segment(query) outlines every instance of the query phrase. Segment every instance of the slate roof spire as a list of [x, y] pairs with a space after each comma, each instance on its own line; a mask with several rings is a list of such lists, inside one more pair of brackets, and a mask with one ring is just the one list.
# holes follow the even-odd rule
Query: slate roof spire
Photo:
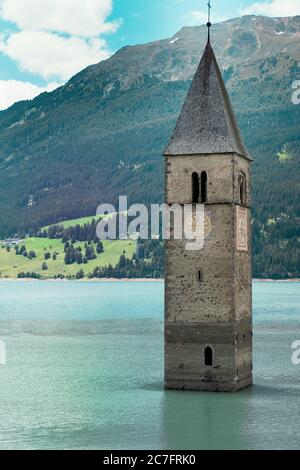
[[[237, 124], [232, 106], [212, 47], [210, 43], [210, 33], [208, 35], [208, 42], [197, 70], [172, 136], [168, 146], [164, 153], [166, 156], [179, 155], [194, 155], [236, 153], [251, 160], [251, 158], [244, 144]], [[208, 27], [208, 34], [210, 31], [211, 23]]]

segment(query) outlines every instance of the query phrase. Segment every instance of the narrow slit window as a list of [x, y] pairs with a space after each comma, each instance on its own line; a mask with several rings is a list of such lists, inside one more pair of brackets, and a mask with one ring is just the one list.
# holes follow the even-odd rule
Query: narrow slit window
[[204, 170], [201, 174], [201, 201], [202, 203], [206, 203], [207, 201], [207, 185], [208, 179], [207, 174]]
[[247, 195], [246, 184], [246, 175], [243, 173], [242, 172], [239, 176], [239, 195], [240, 203], [244, 205], [246, 204]]
[[209, 346], [207, 346], [204, 351], [204, 362], [205, 366], [212, 366], [213, 364], [213, 351], [211, 347]]
[[202, 271], [200, 270], [198, 270], [197, 274], [197, 278], [198, 282], [202, 282], [203, 280]]
[[197, 173], [195, 171], [192, 175], [192, 202], [193, 204], [197, 204], [199, 201], [200, 192], [199, 189], [199, 177]]

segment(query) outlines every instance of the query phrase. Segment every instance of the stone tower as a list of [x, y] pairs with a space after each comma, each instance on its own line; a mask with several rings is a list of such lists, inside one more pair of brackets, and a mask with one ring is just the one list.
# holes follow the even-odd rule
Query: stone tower
[[174, 204], [204, 204], [205, 216], [205, 241], [203, 249], [196, 251], [186, 251], [186, 240], [170, 240], [166, 242], [165, 323], [165, 388], [211, 391], [236, 391], [252, 384], [252, 307], [250, 194], [251, 190], [251, 159], [243, 143], [229, 98], [211, 45], [209, 40], [197, 70], [170, 142], [165, 152], [166, 167], [166, 203], [170, 206]]

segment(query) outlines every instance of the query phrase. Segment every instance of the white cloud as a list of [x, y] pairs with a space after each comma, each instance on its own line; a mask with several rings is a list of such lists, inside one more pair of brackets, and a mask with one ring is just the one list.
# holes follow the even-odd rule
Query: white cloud
[[274, 17], [282, 17], [300, 15], [300, 4], [299, 0], [273, 0], [269, 2], [258, 2], [253, 4], [246, 8], [241, 11], [242, 14], [249, 14], [264, 15]]
[[[109, 21], [113, 5], [113, 0], [0, 0], [0, 19], [13, 23], [17, 26], [17, 30], [13, 31], [7, 27], [5, 34], [0, 35], [0, 51], [16, 63], [21, 70], [40, 76], [47, 82], [52, 81], [64, 82], [84, 68], [107, 58], [111, 55], [106, 41], [100, 36], [104, 33], [114, 33], [120, 25], [122, 21]], [[1, 82], [0, 95], [0, 107], [6, 107], [19, 99], [31, 98], [45, 90], [30, 83], [12, 80]], [[51, 83], [47, 88], [53, 89]]]
[[119, 25], [119, 21], [109, 22], [106, 20], [112, 14], [112, 6], [113, 0], [0, 0], [0, 14], [3, 19], [16, 23], [21, 30], [42, 30], [53, 31], [86, 37], [97, 36], [102, 33], [116, 31]]
[[110, 55], [104, 40], [97, 38], [86, 39], [77, 37], [64, 37], [44, 31], [31, 31], [27, 30], [11, 34], [8, 39], [0, 38], [0, 51], [19, 64], [20, 68], [25, 71], [40, 75], [45, 79], [67, 80], [73, 75], [90, 64], [93, 64], [105, 59]]
[[22, 100], [32, 99], [41, 93], [45, 91], [52, 91], [60, 85], [56, 83], [52, 83], [45, 87], [39, 87], [31, 83], [13, 80], [0, 80], [0, 109], [2, 110], [7, 108], [16, 102]]
[[47, 80], [66, 80], [87, 66], [98, 62], [109, 57], [110, 53], [106, 41], [99, 35], [103, 33], [114, 32], [119, 26], [121, 21], [109, 22], [108, 19], [112, 12], [113, 0], [0, 0], [0, 18], [16, 24], [19, 30], [0, 36], [0, 51], [16, 62], [20, 69], [40, 76]]

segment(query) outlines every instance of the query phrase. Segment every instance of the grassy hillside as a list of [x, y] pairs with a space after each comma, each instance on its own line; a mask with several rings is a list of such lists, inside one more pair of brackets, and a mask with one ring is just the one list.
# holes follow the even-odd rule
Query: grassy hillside
[[[60, 221], [59, 224], [60, 225], [64, 227], [64, 228], [73, 227], [76, 225], [84, 226], [82, 225], [87, 224], [88, 224], [92, 222], [94, 220], [98, 220], [97, 217], [93, 216], [85, 216], [87, 217], [82, 217], [70, 220]], [[47, 229], [51, 226], [49, 225], [46, 226], [41, 229]]]
[[[70, 276], [75, 276], [78, 271], [82, 269], [86, 275], [93, 272], [96, 267], [101, 267], [110, 265], [115, 266], [118, 262], [122, 254], [131, 259], [136, 250], [136, 242], [132, 241], [103, 241], [104, 253], [97, 255], [97, 259], [91, 260], [86, 264], [77, 265], [79, 264], [66, 265], [64, 262], [64, 245], [61, 240], [45, 238], [29, 238], [23, 241], [28, 253], [32, 250], [36, 253], [36, 258], [30, 260], [21, 255], [16, 255], [13, 247], [9, 253], [4, 245], [0, 245], [0, 277], [5, 278], [17, 278], [19, 273], [35, 272], [45, 278], [52, 278], [57, 275]], [[51, 253], [51, 258], [45, 261], [44, 257], [46, 252]], [[74, 243], [75, 248], [81, 246], [84, 251], [84, 243]], [[44, 271], [41, 265], [46, 262], [48, 269]], [[56, 260], [51, 259], [54, 253], [58, 254]]]

